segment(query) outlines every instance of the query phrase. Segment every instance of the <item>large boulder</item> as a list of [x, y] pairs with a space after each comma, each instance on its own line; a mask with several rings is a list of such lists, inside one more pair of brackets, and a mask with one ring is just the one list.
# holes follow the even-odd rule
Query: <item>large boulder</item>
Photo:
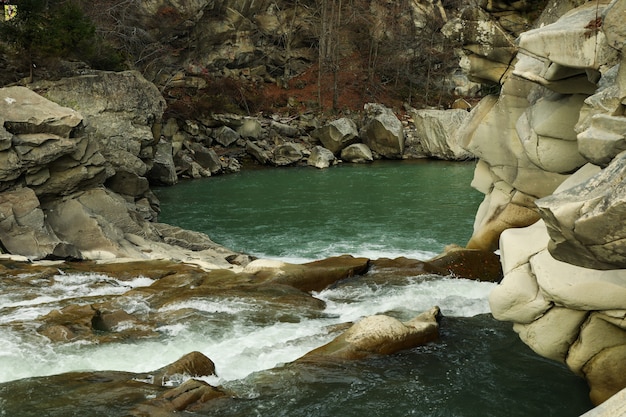
[[369, 103], [365, 105], [365, 116], [362, 128], [360, 132], [360, 136], [363, 142], [374, 152], [383, 157], [391, 159], [398, 159], [402, 157], [404, 150], [404, 130], [401, 122], [393, 112], [392, 110], [382, 105], [373, 103]]
[[33, 190], [26, 188], [17, 188], [17, 189], [0, 194], [0, 242], [4, 250], [10, 253], [17, 254], [36, 259], [44, 258], [52, 254], [61, 241], [45, 221], [45, 215]]
[[464, 160], [473, 158], [472, 154], [461, 146], [460, 141], [462, 136], [458, 134], [458, 129], [462, 126], [469, 113], [465, 110], [458, 109], [454, 110], [419, 110], [411, 109], [410, 114], [414, 129], [407, 137], [405, 143], [405, 155], [410, 155], [414, 157], [429, 157], [447, 160]]
[[311, 151], [311, 153], [307, 160], [307, 164], [310, 166], [313, 166], [320, 169], [327, 168], [335, 162], [336, 158], [334, 154], [328, 149], [324, 147], [320, 146], [315, 146]]
[[438, 339], [439, 335], [439, 322], [440, 312], [437, 306], [406, 322], [402, 322], [392, 317], [384, 315], [377, 315], [365, 317], [353, 325], [346, 331], [325, 345], [313, 350], [302, 357], [297, 361], [312, 361], [317, 362], [327, 360], [353, 360], [375, 355], [385, 355], [422, 345]]
[[359, 141], [358, 134], [358, 130], [355, 122], [351, 119], [345, 117], [333, 121], [320, 128], [319, 128], [312, 132], [312, 136], [318, 139], [324, 147], [328, 149], [336, 155], [344, 148]]
[[301, 264], [293, 264], [280, 261], [261, 259], [255, 260], [246, 265], [244, 272], [254, 274], [257, 280], [261, 282], [286, 285], [305, 291], [320, 291], [341, 280], [352, 276], [365, 274], [369, 267], [369, 258], [355, 258], [349, 255], [344, 255]]
[[371, 151], [368, 146], [362, 143], [356, 143], [348, 146], [341, 151], [341, 159], [347, 162], [356, 163], [367, 163], [373, 161], [373, 156]]
[[614, 62], [618, 51], [608, 45], [606, 38], [605, 31], [600, 29], [602, 25], [601, 16], [607, 4], [597, 3], [587, 3], [561, 16], [555, 23], [525, 32], [519, 36], [519, 47], [535, 56], [544, 57], [552, 63], [568, 68], [592, 69], [596, 70], [610, 62]]

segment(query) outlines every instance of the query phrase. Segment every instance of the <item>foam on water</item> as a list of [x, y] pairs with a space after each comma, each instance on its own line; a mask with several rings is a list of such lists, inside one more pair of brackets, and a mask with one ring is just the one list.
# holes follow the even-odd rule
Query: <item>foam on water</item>
[[[215, 362], [220, 381], [229, 381], [243, 378], [251, 373], [292, 361], [337, 336], [328, 332], [327, 327], [339, 323], [356, 321], [365, 316], [390, 312], [403, 319], [408, 319], [435, 305], [440, 306], [444, 315], [470, 316], [488, 312], [487, 294], [495, 284], [460, 279], [444, 278], [429, 279], [408, 277], [404, 285], [345, 285], [313, 294], [327, 303], [325, 313], [315, 318], [302, 317], [296, 322], [272, 322], [258, 324], [248, 319], [262, 313], [263, 305], [236, 298], [218, 302], [210, 298], [194, 298], [164, 307], [161, 311], [193, 310], [199, 315], [187, 323], [179, 322], [165, 325], [157, 329], [163, 336], [158, 340], [98, 345], [86, 342], [53, 345], [32, 329], [31, 333], [18, 332], [5, 326], [0, 326], [0, 337], [3, 341], [3, 348], [0, 354], [0, 382], [32, 376], [47, 375], [79, 370], [122, 370], [136, 372], [146, 372], [157, 369], [194, 350], [200, 351]], [[63, 284], [82, 294], [89, 294], [86, 283], [107, 283], [106, 288], [95, 288], [96, 293], [118, 293], [120, 284], [106, 277], [76, 275], [64, 277]], [[0, 323], [8, 323], [19, 320], [29, 320], [49, 310], [49, 303], [42, 307], [31, 304], [18, 309], [0, 309]], [[130, 298], [126, 310], [145, 311], [149, 309], [147, 303], [139, 298]], [[146, 285], [150, 280], [138, 279], [123, 283], [126, 291], [132, 285]], [[60, 300], [60, 294], [53, 299]]]

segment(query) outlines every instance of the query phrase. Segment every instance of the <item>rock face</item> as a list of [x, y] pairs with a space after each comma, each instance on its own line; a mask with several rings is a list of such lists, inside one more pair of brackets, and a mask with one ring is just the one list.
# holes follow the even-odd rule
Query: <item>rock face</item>
[[418, 110], [412, 109], [409, 114], [415, 128], [406, 137], [404, 158], [409, 156], [417, 158], [422, 157], [429, 157], [447, 160], [461, 160], [472, 159], [473, 155], [468, 151], [461, 147], [460, 141], [461, 137], [459, 129], [469, 114], [466, 110]]
[[[155, 86], [135, 72], [110, 73], [96, 72], [89, 75], [38, 84], [31, 87], [52, 100], [24, 87], [0, 88], [0, 215], [0, 247], [3, 252], [35, 259], [53, 258], [68, 259], [110, 259], [119, 257], [146, 259], [194, 259], [207, 267], [232, 267], [225, 258], [237, 255], [214, 244], [206, 235], [204, 244], [191, 250], [195, 243], [186, 240], [177, 228], [162, 227], [157, 223], [158, 201], [150, 190], [147, 176], [151, 172], [159, 172], [159, 183], [174, 183], [169, 147], [162, 144], [152, 129], [159, 124], [165, 103]], [[155, 168], [154, 159], [160, 160]]]
[[[502, 85], [499, 96], [487, 97], [472, 111], [464, 126], [463, 145], [480, 159], [475, 172], [473, 186], [487, 195], [476, 216], [474, 233], [467, 247], [491, 250], [500, 248], [504, 277], [489, 298], [495, 318], [512, 322], [521, 339], [539, 354], [565, 364], [589, 383], [592, 402], [599, 404], [626, 386], [622, 363], [626, 363], [626, 286], [626, 234], [623, 225], [626, 214], [623, 203], [625, 167], [624, 127], [626, 123], [623, 110], [626, 84], [623, 48], [626, 40], [624, 31], [613, 26], [623, 17], [624, 1], [609, 2], [591, 3], [554, 2], [539, 19], [536, 28], [519, 34], [517, 57], [504, 68], [494, 52], [506, 45], [496, 39], [493, 52], [483, 53], [469, 69], [475, 78], [497, 80]], [[472, 28], [487, 27], [495, 22], [481, 24], [482, 14], [473, 11], [474, 18], [465, 29], [460, 22], [450, 33], [470, 33]], [[482, 51], [471, 40], [468, 49]], [[486, 58], [494, 62], [490, 68]]]

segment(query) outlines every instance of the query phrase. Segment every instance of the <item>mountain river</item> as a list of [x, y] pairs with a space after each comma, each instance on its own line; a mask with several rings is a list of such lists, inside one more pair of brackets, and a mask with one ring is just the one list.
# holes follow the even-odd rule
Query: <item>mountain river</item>
[[[53, 285], [24, 286], [0, 279], [0, 416], [123, 416], [127, 410], [123, 404], [92, 404], [88, 400], [50, 401], [48, 397], [63, 397], [45, 377], [70, 371], [101, 370], [148, 372], [172, 362], [194, 349], [214, 360], [218, 376], [205, 379], [237, 393], [238, 401], [216, 402], [210, 414], [184, 413], [180, 415], [324, 417], [402, 416], [509, 417], [549, 416], [576, 417], [591, 408], [585, 383], [560, 364], [539, 357], [520, 341], [508, 323], [497, 322], [490, 316], [487, 296], [495, 284], [429, 275], [396, 277], [392, 282], [382, 282], [367, 275], [341, 283], [313, 295], [327, 303], [322, 314], [305, 314], [299, 311], [273, 311], [271, 305], [233, 298], [227, 301], [201, 297], [165, 307], [185, 317], [161, 325], [159, 340], [101, 344], [83, 342], [53, 345], [27, 325], [20, 325], [50, 312], [69, 299], [78, 300], [115, 294], [152, 284], [152, 280], [141, 275], [122, 282], [100, 274], [58, 274]], [[465, 244], [470, 237], [474, 216], [483, 196], [469, 187], [474, 167], [472, 162], [454, 163], [427, 160], [410, 162], [379, 162], [368, 165], [344, 165], [323, 170], [308, 168], [245, 170], [236, 174], [184, 182], [173, 187], [154, 190], [162, 203], [160, 221], [207, 233], [214, 241], [237, 251], [297, 263], [343, 254], [372, 258], [404, 257], [425, 260], [441, 252], [448, 243]], [[437, 342], [387, 356], [320, 366], [283, 366], [333, 338], [327, 328], [374, 314], [388, 314], [405, 321], [437, 304], [442, 310], [441, 337]], [[128, 299], [123, 309], [133, 313], [147, 308], [143, 299]], [[21, 387], [34, 378], [41, 383], [38, 392]]]

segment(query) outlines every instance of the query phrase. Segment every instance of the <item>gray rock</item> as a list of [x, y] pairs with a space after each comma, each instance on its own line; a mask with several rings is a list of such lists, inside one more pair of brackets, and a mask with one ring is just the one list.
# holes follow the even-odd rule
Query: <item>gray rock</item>
[[260, 163], [264, 165], [269, 163], [271, 159], [271, 154], [260, 146], [251, 141], [246, 141], [246, 152], [256, 159]]
[[243, 119], [241, 126], [238, 127], [236, 131], [242, 137], [248, 139], [259, 139], [262, 134], [262, 127], [259, 121], [255, 119], [251, 118]]
[[274, 149], [273, 154], [272, 161], [274, 165], [279, 166], [285, 166], [294, 164], [299, 161], [303, 159], [303, 154], [300, 148], [295, 145], [295, 144], [287, 142], [285, 144], [278, 146]]
[[397, 159], [401, 158], [404, 151], [404, 130], [401, 122], [392, 111], [392, 110], [379, 104], [371, 103], [365, 104], [365, 120], [360, 133], [362, 140], [370, 149], [383, 157], [393, 159]]
[[176, 172], [173, 156], [173, 152], [172, 143], [165, 140], [160, 140], [156, 147], [151, 169], [147, 174], [147, 178], [152, 182], [159, 185], [173, 185], [177, 183], [178, 179]]
[[320, 169], [327, 168], [334, 163], [335, 159], [334, 153], [329, 150], [321, 146], [315, 146], [311, 152], [310, 156], [308, 158], [307, 163], [309, 166], [313, 166]]
[[356, 143], [358, 144], [353, 144], [345, 148], [341, 151], [341, 159], [347, 162], [356, 163], [365, 163], [373, 161], [373, 156], [371, 151], [367, 145], [360, 143]]
[[0, 195], [0, 242], [4, 250], [11, 254], [21, 255], [34, 259], [41, 259], [53, 253], [55, 248], [61, 241], [54, 231], [49, 228], [46, 223], [46, 216], [34, 191], [28, 188], [18, 188], [12, 191], [6, 191]]
[[216, 174], [221, 172], [223, 168], [219, 157], [214, 150], [206, 147], [198, 143], [191, 142], [186, 144], [189, 150], [194, 161], [204, 168], [209, 170], [212, 174]]
[[430, 157], [447, 160], [463, 160], [470, 159], [474, 156], [461, 146], [461, 136], [457, 133], [469, 114], [466, 110], [456, 109], [454, 110], [413, 110], [409, 113], [413, 121], [414, 130], [412, 135], [407, 135], [405, 142], [405, 154], [410, 154], [419, 157]]
[[298, 135], [298, 131], [297, 127], [287, 124], [275, 121], [272, 121], [270, 124], [271, 129], [272, 129], [282, 136], [291, 137], [295, 137]]
[[156, 86], [148, 81], [137, 71], [111, 72], [98, 71], [92, 74], [36, 84], [32, 89], [42, 92], [46, 98], [59, 104], [80, 110], [87, 121], [85, 129], [86, 135], [98, 144], [100, 151], [107, 161], [114, 169], [120, 168], [144, 176], [149, 169], [143, 160], [146, 156], [146, 149], [152, 149], [149, 156], [152, 157], [153, 147], [158, 141], [154, 136], [152, 129], [155, 122], [160, 122], [165, 106], [165, 101]]
[[112, 191], [121, 194], [133, 197], [143, 195], [149, 191], [149, 184], [147, 178], [139, 176], [132, 172], [118, 170], [115, 174], [106, 181], [105, 185]]
[[231, 145], [240, 139], [240, 135], [235, 131], [229, 127], [225, 126], [221, 126], [213, 131], [213, 136], [216, 142], [223, 146], [227, 147]]
[[346, 118], [342, 118], [333, 121], [326, 125], [313, 131], [312, 136], [318, 139], [322, 144], [326, 148], [336, 155], [344, 148], [359, 141], [356, 123], [352, 119]]

